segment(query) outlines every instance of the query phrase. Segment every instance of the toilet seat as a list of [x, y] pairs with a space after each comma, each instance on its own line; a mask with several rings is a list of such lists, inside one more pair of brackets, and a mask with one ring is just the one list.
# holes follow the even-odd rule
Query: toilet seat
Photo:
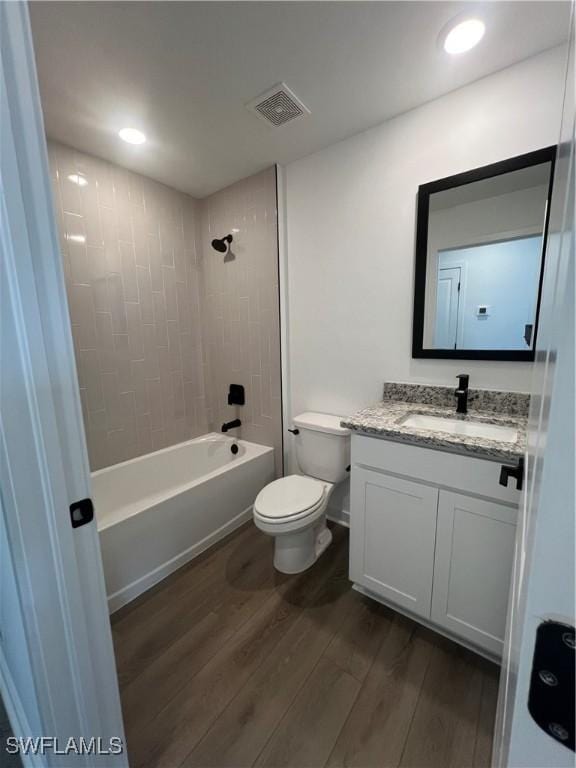
[[297, 475], [291, 475], [272, 482], [260, 491], [254, 503], [254, 514], [268, 524], [280, 524], [297, 520], [313, 515], [324, 503], [326, 492], [326, 484], [319, 480], [305, 476]]

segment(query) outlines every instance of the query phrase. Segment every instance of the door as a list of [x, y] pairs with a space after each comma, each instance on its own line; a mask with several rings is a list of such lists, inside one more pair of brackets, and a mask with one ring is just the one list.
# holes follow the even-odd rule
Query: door
[[72, 529], [69, 505], [90, 496], [89, 473], [65, 290], [53, 209], [45, 141], [26, 3], [0, 3], [0, 356], [0, 499], [3, 590], [0, 617], [10, 625], [0, 629], [7, 642], [0, 644], [0, 690], [16, 737], [45, 737], [42, 754], [23, 756], [24, 765], [126, 767], [126, 751], [120, 752], [124, 734], [97, 532], [94, 522]]
[[521, 514], [499, 695], [494, 748], [494, 765], [499, 767], [530, 768], [574, 766], [574, 753], [548, 730], [539, 727], [528, 712], [528, 700], [536, 634], [541, 623], [550, 619], [573, 626], [575, 619], [575, 574], [574, 551], [575, 529], [575, 358], [575, 185], [575, 79], [574, 6], [572, 2], [572, 22], [566, 25], [571, 34], [567, 64], [563, 112], [550, 213], [549, 233], [546, 251], [528, 430], [527, 471]]
[[462, 494], [439, 491], [438, 518], [431, 617], [433, 621], [494, 655], [502, 655], [516, 531], [517, 509], [493, 502], [484, 501]]
[[350, 577], [353, 581], [416, 615], [430, 618], [438, 490], [428, 486], [403, 480], [369, 469], [355, 467], [352, 476], [351, 505]]
[[457, 343], [461, 273], [460, 267], [444, 268], [438, 270], [437, 295], [436, 320], [434, 342], [434, 347], [438, 349], [457, 349]]

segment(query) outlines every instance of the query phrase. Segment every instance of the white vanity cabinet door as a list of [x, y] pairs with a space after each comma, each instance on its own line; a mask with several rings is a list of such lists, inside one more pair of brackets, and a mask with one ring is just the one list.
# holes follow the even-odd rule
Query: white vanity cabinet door
[[446, 491], [440, 491], [439, 497], [432, 607], [432, 620], [457, 635], [499, 657], [502, 653], [516, 532], [517, 509], [504, 505]]
[[438, 493], [437, 489], [360, 467], [354, 467], [352, 475], [351, 501], [350, 576], [354, 582], [420, 616], [430, 618]]

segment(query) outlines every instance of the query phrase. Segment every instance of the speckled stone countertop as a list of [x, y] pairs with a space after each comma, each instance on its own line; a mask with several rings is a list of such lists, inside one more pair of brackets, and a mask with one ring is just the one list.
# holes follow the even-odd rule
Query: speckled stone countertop
[[[455, 387], [437, 387], [407, 384], [386, 383], [384, 387], [384, 400], [342, 420], [341, 425], [354, 431], [414, 445], [474, 456], [480, 458], [514, 463], [524, 454], [526, 447], [526, 430], [529, 396], [522, 393], [493, 392], [488, 390], [470, 390], [469, 409], [466, 415], [456, 414]], [[513, 427], [519, 431], [516, 442], [506, 442], [486, 438], [418, 428], [402, 424], [404, 418], [412, 414], [421, 414], [495, 425]]]

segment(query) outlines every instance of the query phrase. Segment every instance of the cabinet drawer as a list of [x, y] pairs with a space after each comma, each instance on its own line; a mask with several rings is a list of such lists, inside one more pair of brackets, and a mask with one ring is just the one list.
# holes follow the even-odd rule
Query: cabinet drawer
[[430, 618], [438, 491], [434, 488], [366, 469], [354, 467], [351, 490], [350, 576], [352, 580], [417, 615]]
[[501, 463], [482, 459], [399, 443], [375, 437], [353, 434], [352, 439], [352, 464], [365, 467], [371, 467], [396, 475], [400, 475], [447, 488], [490, 498], [511, 504], [519, 504], [520, 493], [515, 487], [515, 481], [509, 481], [509, 487], [500, 486], [499, 481]]

